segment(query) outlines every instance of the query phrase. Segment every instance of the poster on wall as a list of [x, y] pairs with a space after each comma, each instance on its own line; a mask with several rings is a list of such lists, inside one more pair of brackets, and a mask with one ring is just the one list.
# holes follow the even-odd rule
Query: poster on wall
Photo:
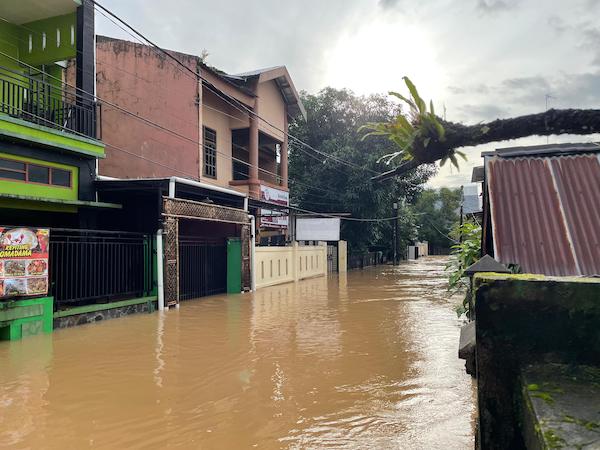
[[[260, 222], [260, 226], [266, 228], [287, 228], [289, 220], [287, 213], [280, 211], [265, 209], [261, 209]], [[270, 203], [281, 206], [289, 206], [289, 192], [263, 185], [260, 186], [261, 192], [261, 200]]]
[[21, 227], [11, 228], [0, 228], [0, 298], [20, 296], [31, 296], [46, 295], [48, 291], [48, 265], [49, 229], [41, 229]]

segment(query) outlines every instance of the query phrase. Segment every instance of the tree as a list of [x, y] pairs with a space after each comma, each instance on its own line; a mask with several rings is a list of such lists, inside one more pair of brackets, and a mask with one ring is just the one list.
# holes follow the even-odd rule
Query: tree
[[403, 77], [410, 93], [410, 99], [394, 92], [389, 94], [399, 98], [410, 106], [410, 114], [407, 118], [401, 113], [390, 121], [370, 123], [362, 129], [369, 131], [366, 136], [374, 135], [385, 136], [399, 147], [387, 156], [388, 162], [401, 155], [402, 161], [398, 167], [381, 175], [373, 177], [374, 180], [381, 180], [407, 173], [423, 164], [429, 164], [449, 160], [458, 167], [456, 155], [465, 156], [456, 149], [463, 147], [536, 135], [542, 136], [562, 134], [575, 134], [582, 135], [600, 132], [600, 110], [565, 109], [561, 110], [551, 109], [546, 112], [505, 119], [497, 119], [487, 123], [472, 125], [466, 125], [443, 120], [435, 115], [432, 101], [428, 111], [416, 88], [408, 78]]
[[[290, 124], [290, 134], [310, 145], [314, 151], [290, 138], [289, 176], [291, 187], [291, 202], [306, 210], [322, 212], [350, 212], [354, 218], [387, 218], [393, 216], [392, 203], [402, 198], [412, 201], [421, 190], [421, 185], [434, 174], [436, 169], [433, 165], [425, 165], [405, 177], [400, 177], [385, 183], [370, 183], [368, 179], [379, 171], [378, 159], [396, 149], [392, 141], [381, 137], [363, 141], [358, 130], [363, 123], [378, 121], [389, 121], [400, 113], [399, 106], [379, 95], [365, 97], [357, 96], [350, 91], [327, 88], [314, 95], [302, 93], [302, 100], [307, 111], [307, 120], [299, 119]], [[351, 251], [364, 251], [371, 246], [391, 247], [391, 240], [393, 221], [363, 222], [342, 220], [342, 235], [349, 243]], [[413, 217], [406, 211], [401, 211], [402, 230], [416, 229]]]
[[458, 223], [459, 219], [458, 209], [460, 205], [461, 197], [460, 189], [455, 189], [441, 188], [439, 191], [431, 189], [424, 190], [418, 197], [413, 207], [416, 215], [419, 227], [418, 236], [419, 240], [429, 242], [431, 248], [444, 249], [449, 249], [455, 242], [450, 237], [451, 230]]

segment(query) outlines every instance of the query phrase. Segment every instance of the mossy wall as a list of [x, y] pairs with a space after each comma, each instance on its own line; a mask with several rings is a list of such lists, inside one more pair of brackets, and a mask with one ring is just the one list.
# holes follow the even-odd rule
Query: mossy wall
[[519, 432], [518, 411], [520, 401], [518, 379], [521, 367], [538, 362], [552, 362], [596, 365], [600, 363], [600, 280], [587, 278], [555, 278], [533, 275], [478, 274], [474, 277], [476, 325], [476, 359], [478, 379], [479, 429], [479, 448], [490, 449], [523, 448], [523, 443]]

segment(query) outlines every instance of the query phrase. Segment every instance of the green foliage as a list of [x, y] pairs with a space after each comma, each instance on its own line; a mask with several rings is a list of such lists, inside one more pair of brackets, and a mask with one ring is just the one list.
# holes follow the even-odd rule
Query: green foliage
[[[323, 212], [350, 212], [352, 216], [368, 218], [393, 216], [392, 203], [406, 198], [406, 205], [411, 204], [422, 189], [422, 185], [435, 173], [435, 165], [425, 165], [405, 176], [383, 183], [369, 182], [374, 171], [382, 171], [377, 161], [383, 156], [395, 150], [395, 143], [379, 136], [365, 141], [361, 139], [362, 133], [357, 130], [364, 123], [393, 120], [400, 112], [397, 104], [380, 95], [358, 96], [349, 91], [327, 88], [314, 95], [300, 93], [307, 112], [307, 120], [299, 119], [290, 124], [290, 132], [320, 151], [351, 163], [351, 165], [345, 165], [290, 142], [289, 164], [291, 203], [308, 210]], [[367, 223], [342, 221], [342, 238], [348, 240], [351, 251], [362, 251], [374, 246], [382, 250], [391, 249], [393, 221]], [[401, 201], [400, 219], [400, 249], [416, 228], [416, 218]]]
[[[386, 137], [400, 149], [382, 156], [379, 160], [389, 164], [398, 157], [402, 161], [418, 160], [423, 161], [428, 160], [427, 154], [435, 145], [446, 141], [446, 133], [443, 125], [435, 113], [433, 102], [430, 100], [429, 111], [425, 102], [420, 96], [416, 87], [406, 75], [403, 79], [410, 94], [410, 98], [391, 90], [388, 95], [394, 96], [409, 107], [408, 116], [400, 113], [393, 119], [385, 122], [370, 122], [360, 128], [360, 132], [365, 132], [363, 139], [372, 136], [381, 136]], [[440, 165], [444, 166], [448, 160], [458, 169], [459, 167], [457, 155], [466, 160], [465, 153], [455, 150], [449, 150], [441, 159]]]
[[481, 225], [469, 222], [465, 222], [461, 226], [457, 226], [453, 232], [453, 234], [459, 237], [459, 243], [452, 246], [452, 251], [450, 259], [446, 266], [446, 271], [450, 271], [448, 289], [451, 293], [455, 293], [466, 290], [466, 294], [461, 307], [457, 308], [459, 315], [464, 312], [470, 317], [472, 312], [470, 310], [469, 300], [471, 296], [470, 285], [465, 273], [465, 269], [474, 263], [480, 258], [481, 246]]
[[413, 207], [417, 215], [417, 222], [419, 226], [418, 239], [421, 241], [428, 241], [431, 249], [449, 249], [455, 241], [449, 238], [452, 229], [459, 220], [459, 216], [457, 212], [460, 205], [461, 195], [460, 189], [453, 189], [443, 188], [439, 190], [427, 189], [420, 193]]

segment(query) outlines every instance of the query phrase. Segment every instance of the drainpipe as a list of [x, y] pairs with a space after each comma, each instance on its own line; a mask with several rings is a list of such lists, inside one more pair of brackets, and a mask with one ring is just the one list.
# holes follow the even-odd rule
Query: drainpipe
[[171, 198], [175, 198], [175, 189], [176, 177], [171, 177], [169, 180], [169, 186], [168, 197]]
[[157, 285], [158, 307], [159, 311], [163, 311], [165, 309], [164, 304], [164, 284], [163, 261], [163, 230], [158, 228], [156, 235], [157, 264]]
[[254, 292], [256, 289], [256, 282], [254, 262], [255, 260], [255, 217], [249, 214], [248, 216], [251, 222], [251, 236], [250, 257], [250, 261], [251, 283], [251, 292]]
[[248, 197], [245, 197], [244, 199], [243, 208], [245, 212], [248, 212]]

